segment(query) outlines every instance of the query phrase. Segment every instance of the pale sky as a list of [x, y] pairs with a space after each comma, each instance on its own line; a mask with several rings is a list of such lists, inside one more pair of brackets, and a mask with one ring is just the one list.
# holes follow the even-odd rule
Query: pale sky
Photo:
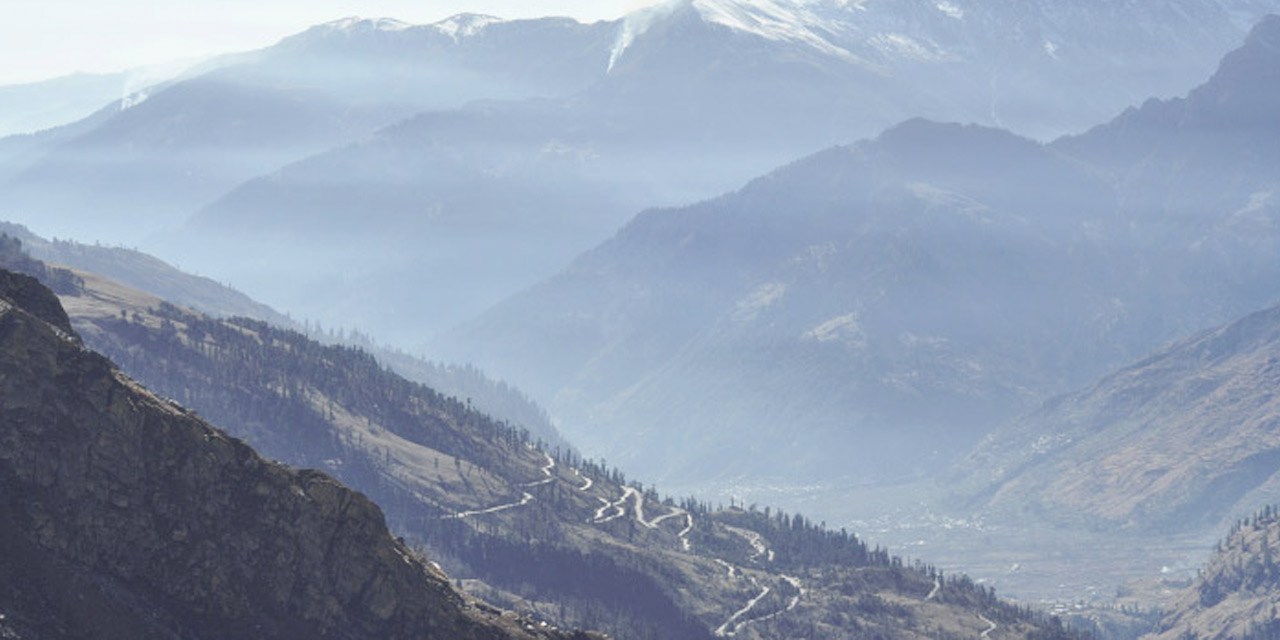
[[184, 59], [263, 47], [309, 26], [349, 16], [390, 17], [417, 24], [433, 22], [461, 12], [483, 13], [508, 18], [560, 15], [587, 21], [615, 18], [657, 0], [4, 0], [0, 29], [0, 85], [29, 82], [76, 72], [108, 72]]

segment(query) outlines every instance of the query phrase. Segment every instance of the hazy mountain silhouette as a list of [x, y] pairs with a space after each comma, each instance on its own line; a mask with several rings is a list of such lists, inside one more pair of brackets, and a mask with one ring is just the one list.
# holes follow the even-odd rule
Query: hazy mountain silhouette
[[[636, 471], [685, 480], [729, 477], [748, 472], [786, 478], [847, 472], [858, 478], [929, 469], [996, 424], [1049, 394], [1074, 387], [1171, 339], [1238, 316], [1275, 300], [1280, 269], [1272, 243], [1276, 129], [1267, 120], [1235, 121], [1234, 112], [1267, 114], [1273, 89], [1256, 81], [1280, 65], [1271, 43], [1278, 20], [1259, 23], [1244, 47], [1226, 57], [1214, 78], [1183, 101], [1151, 104], [1087, 134], [1045, 146], [992, 129], [909, 121], [871, 141], [820, 153], [759, 179], [732, 194], [691, 207], [647, 212], [558, 276], [512, 298], [441, 344], [526, 388], [564, 419], [569, 438]], [[1139, 141], [1116, 143], [1116, 131], [1169, 104], [1186, 106], [1195, 117], [1153, 120]], [[1196, 144], [1203, 132], [1180, 122], [1228, 122], [1250, 144]], [[1149, 179], [1163, 166], [1187, 169], [1164, 183]], [[1089, 150], [1122, 143], [1127, 156]], [[1111, 165], [1089, 162], [1096, 157], [1117, 158]]]
[[593, 39], [592, 28], [572, 21], [530, 21], [516, 34], [505, 34], [502, 23], [476, 31], [485, 18], [461, 15], [451, 22], [414, 27], [391, 20], [346, 20], [320, 25], [263, 50], [234, 57], [233, 61], [118, 102], [88, 130], [68, 138], [56, 138], [18, 158], [7, 170], [5, 213], [49, 236], [138, 244], [160, 230], [177, 226], [192, 212], [243, 181], [291, 162], [358, 139], [424, 109], [458, 107], [476, 98], [510, 98], [560, 94], [580, 86], [586, 61], [580, 54]]
[[[1084, 128], [1143, 98], [1185, 91], [1243, 36], [1242, 16], [1255, 16], [1274, 3], [1179, 3], [1176, 11], [1097, 2], [1064, 10], [1054, 3], [968, 4], [945, 3], [739, 2], [700, 0], [670, 3], [591, 27], [599, 39], [579, 56], [590, 64], [584, 89], [562, 99], [475, 104], [461, 111], [425, 114], [384, 130], [360, 144], [316, 157], [244, 184], [195, 215], [170, 250], [182, 253], [204, 270], [304, 315], [360, 325], [387, 339], [407, 344], [462, 320], [561, 267], [645, 207], [683, 204], [723, 193], [796, 157], [875, 133], [909, 116], [999, 124], [1045, 136]], [[281, 239], [306, 232], [307, 248], [280, 252]], [[216, 258], [234, 249], [248, 256], [236, 267]], [[405, 292], [432, 291], [441, 305]], [[530, 28], [520, 21], [502, 24], [513, 33]]]

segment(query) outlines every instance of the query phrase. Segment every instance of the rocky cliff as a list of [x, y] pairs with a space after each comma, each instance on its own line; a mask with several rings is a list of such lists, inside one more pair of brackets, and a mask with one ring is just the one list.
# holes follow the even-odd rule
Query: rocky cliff
[[32, 279], [5, 272], [0, 283], [0, 638], [504, 638], [569, 637], [473, 607], [452, 590], [446, 579], [390, 536], [378, 506], [318, 471], [298, 471], [262, 458], [245, 444], [213, 428], [193, 414], [150, 393], [115, 369], [107, 359], [84, 349], [71, 331], [55, 297]]

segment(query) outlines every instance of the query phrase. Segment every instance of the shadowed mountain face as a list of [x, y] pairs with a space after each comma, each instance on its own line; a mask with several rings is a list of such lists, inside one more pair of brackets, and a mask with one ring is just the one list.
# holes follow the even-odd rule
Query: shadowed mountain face
[[[559, 275], [509, 300], [458, 332], [441, 347], [512, 380], [552, 405], [571, 439], [645, 474], [683, 480], [729, 479], [746, 472], [785, 478], [840, 474], [884, 478], [886, 470], [922, 471], [951, 457], [997, 422], [1179, 336], [1229, 319], [1275, 300], [1280, 269], [1275, 247], [1276, 130], [1267, 120], [1238, 122], [1237, 134], [1249, 144], [1198, 144], [1205, 129], [1243, 112], [1266, 115], [1273, 88], [1255, 89], [1256, 79], [1280, 68], [1272, 43], [1279, 22], [1271, 18], [1258, 25], [1244, 47], [1227, 57], [1211, 81], [1184, 100], [1150, 104], [1088, 134], [1046, 146], [990, 129], [908, 122], [871, 141], [820, 153], [753, 182], [736, 193], [688, 208], [649, 211]], [[1138, 124], [1144, 133], [1131, 139], [1117, 133]], [[1175, 169], [1172, 178], [1156, 182], [1159, 167]]]
[[193, 638], [272, 637], [361, 638], [523, 638], [568, 636], [524, 631], [515, 621], [492, 619], [467, 608], [445, 579], [390, 536], [377, 506], [317, 471], [299, 472], [262, 459], [246, 445], [215, 430], [190, 413], [147, 392], [78, 342], [53, 294], [29, 277], [0, 272], [0, 494], [0, 590], [5, 604], [0, 626], [8, 637]]

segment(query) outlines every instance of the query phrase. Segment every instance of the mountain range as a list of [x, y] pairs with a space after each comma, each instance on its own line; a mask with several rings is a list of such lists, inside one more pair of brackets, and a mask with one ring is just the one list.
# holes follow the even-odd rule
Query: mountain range
[[[475, 37], [462, 46], [454, 36], [472, 31], [474, 18], [462, 16], [450, 22], [416, 28], [393, 20], [344, 20], [317, 26], [268, 48], [246, 54], [104, 107], [89, 129], [68, 137], [39, 134], [48, 141], [8, 170], [6, 209], [12, 218], [39, 225], [46, 234], [97, 241], [137, 243], [181, 224], [190, 213], [243, 181], [304, 157], [352, 142], [421, 110], [458, 107], [476, 98], [514, 98], [541, 95], [573, 82], [579, 32], [590, 28], [562, 20], [550, 29], [534, 21], [512, 36], [493, 28], [493, 37]], [[537, 49], [540, 59], [513, 53]], [[30, 135], [6, 143], [28, 143]]]
[[1184, 98], [1150, 102], [1084, 134], [1044, 144], [989, 128], [909, 121], [865, 142], [821, 152], [753, 181], [736, 192], [694, 206], [647, 211], [560, 274], [505, 302], [441, 341], [441, 352], [471, 361], [527, 390], [562, 420], [570, 439], [638, 473], [680, 484], [751, 476], [795, 480], [846, 474], [851, 481], [924, 473], [943, 467], [993, 426], [1182, 336], [1241, 316], [1278, 299], [1275, 243], [1276, 93], [1270, 81], [1280, 64], [1280, 18], [1262, 20], [1241, 48], [1225, 57], [1214, 77]]
[[[987, 484], [992, 504], [1027, 504], [1028, 488], [1045, 514], [1134, 527], [1194, 530], [1251, 512], [1257, 505], [1274, 500], [1273, 472], [1269, 370], [1276, 308], [1270, 307], [1166, 347], [1073, 394], [1053, 399], [1037, 411], [994, 432], [960, 469]], [[1278, 298], [1274, 285], [1276, 236], [1275, 167], [1280, 160], [1266, 132], [1277, 131], [1280, 95], [1267, 81], [1280, 54], [1280, 20], [1270, 19], [1260, 26], [1246, 47], [1228, 56], [1216, 77], [1183, 100], [1149, 103], [1083, 138], [1064, 140], [1064, 145], [1097, 162], [1129, 167], [1118, 175], [1141, 198], [1157, 189], [1168, 194], [1143, 235], [1148, 243], [1186, 247], [1184, 255], [1164, 268], [1178, 276], [1178, 286], [1215, 306], [1238, 292], [1264, 306]], [[1224, 212], [1205, 223], [1196, 221], [1205, 211]], [[1156, 148], [1141, 156], [1135, 150]], [[1240, 443], [1234, 452], [1226, 443]]]
[[[681, 204], [716, 195], [798, 156], [865, 137], [912, 115], [999, 125], [1041, 137], [1080, 130], [1141, 99], [1184, 92], [1242, 37], [1250, 22], [1277, 5], [1271, 0], [1166, 3], [1158, 10], [1134, 3], [1021, 3], [684, 0], [637, 12], [621, 20], [584, 25], [568, 20], [504, 21], [466, 14], [434, 25], [410, 26], [390, 20], [345, 20], [320, 26], [215, 71], [174, 84], [78, 133], [37, 146], [3, 168], [6, 216], [46, 235], [141, 246], [162, 257], [230, 283], [293, 314], [369, 331], [380, 338], [411, 347], [560, 268], [647, 206]], [[305, 247], [283, 241], [305, 233]], [[426, 304], [423, 290], [444, 303]]]
[[[348, 483], [384, 508], [364, 506], [350, 557], [405, 558], [398, 591], [432, 590], [435, 614], [484, 635], [584, 626], [624, 637], [890, 637], [1068, 637], [1057, 621], [999, 601], [984, 584], [899, 559], [853, 535], [754, 504], [764, 495], [833, 521], [872, 488], [943, 495], [950, 516], [934, 525], [982, 538], [984, 570], [1020, 570], [1004, 537], [1048, 535], [1055, 559], [1073, 563], [1070, 535], [1177, 546], [1279, 496], [1274, 425], [1280, 174], [1280, 16], [1263, 17], [1206, 81], [1179, 98], [1152, 98], [1102, 125], [1043, 143], [1073, 120], [1176, 83], [1268, 7], [1267, 1], [1088, 5], [756, 0], [684, 0], [644, 10], [617, 22], [507, 21], [470, 14], [419, 27], [388, 20], [339, 20], [112, 105], [75, 124], [0, 141], [0, 189], [18, 219], [149, 244], [309, 317], [301, 323], [211, 279], [194, 277], [136, 250], [43, 239], [14, 224], [2, 228], [0, 266], [33, 274], [55, 289], [67, 311], [31, 281], [3, 276], [10, 388], [0, 402], [15, 412], [0, 536], [16, 558], [5, 561], [13, 618], [0, 602], [0, 635], [56, 634], [100, 624], [126, 635], [180, 633], [196, 618], [237, 635], [257, 624], [354, 638], [383, 623], [417, 629], [422, 611], [355, 601], [270, 624], [232, 602], [216, 619], [193, 603], [207, 586], [132, 561], [118, 534], [165, 558], [189, 558], [145, 522], [63, 517], [159, 501], [183, 511], [209, 487], [153, 482], [155, 456], [129, 451], [103, 464], [131, 468], [127, 506], [39, 474], [83, 462], [24, 452], [52, 436], [23, 427], [118, 421], [119, 405], [99, 417], [61, 366], [89, 370], [149, 420], [232, 447], [237, 461], [283, 481], [261, 490], [285, 502]], [[1270, 514], [1240, 529], [1159, 629], [1166, 636], [1265, 635]], [[433, 356], [477, 364], [544, 401], [568, 437], [523, 393], [468, 366], [433, 365], [349, 331], [320, 330], [316, 317], [408, 344], [471, 316], [430, 344]], [[578, 452], [575, 446], [676, 490], [735, 496], [728, 508], [695, 498], [673, 500]], [[181, 407], [190, 407], [273, 458], [324, 472], [297, 472], [258, 458]], [[309, 535], [279, 520], [246, 522], [255, 538]], [[161, 401], [84, 349], [79, 338], [164, 397]], [[1054, 110], [1039, 100], [1076, 91], [1099, 97]], [[539, 278], [653, 204], [552, 278]], [[909, 518], [935, 519], [925, 502], [894, 507]], [[209, 561], [199, 576], [251, 570]], [[922, 113], [857, 143], [829, 147], [902, 119]], [[92, 601], [78, 617], [59, 614], [76, 598]], [[259, 517], [237, 506], [212, 518]], [[281, 591], [267, 600], [307, 610]], [[53, 486], [47, 502], [24, 497]], [[35, 405], [20, 389], [45, 390]], [[1128, 76], [1106, 73], [1123, 58]]]

